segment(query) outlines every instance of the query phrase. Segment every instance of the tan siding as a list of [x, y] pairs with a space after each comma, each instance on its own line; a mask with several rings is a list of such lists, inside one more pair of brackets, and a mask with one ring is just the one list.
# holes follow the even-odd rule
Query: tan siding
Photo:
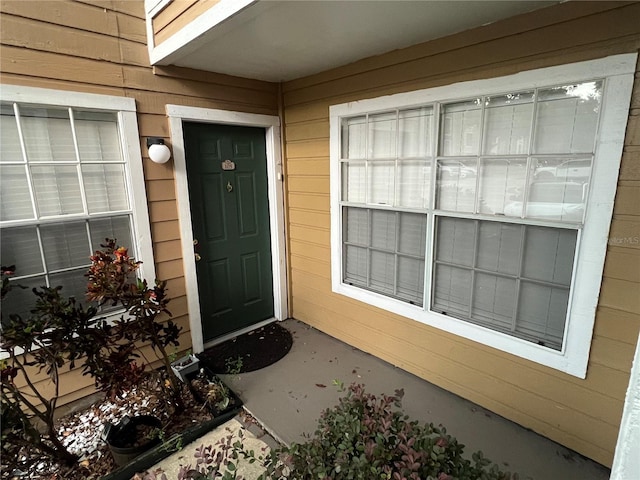
[[152, 20], [154, 35], [154, 44], [158, 45], [174, 34], [182, 29], [199, 16], [217, 4], [220, 0], [181, 0], [179, 1], [173, 1]]
[[[269, 83], [223, 75], [170, 67], [159, 68], [157, 76], [149, 64], [143, 1], [57, 0], [53, 1], [6, 1], [0, 3], [0, 67], [2, 83], [54, 89], [129, 97], [136, 100], [143, 165], [145, 176], [157, 276], [168, 281], [169, 309], [182, 327], [181, 349], [191, 348], [191, 344], [175, 190], [173, 160], [163, 166], [152, 163], [147, 157], [146, 136], [164, 137], [168, 144], [170, 133], [166, 113], [167, 104], [231, 110], [277, 115], [277, 85]], [[62, 404], [93, 392], [92, 380], [87, 376], [65, 373]]]
[[628, 126], [618, 192], [587, 375], [584, 380], [472, 342], [332, 293], [330, 279], [329, 151], [329, 105], [458, 82], [514, 73], [518, 71], [596, 58], [618, 53], [637, 52], [640, 47], [640, 4], [604, 2], [569, 2], [445, 38], [364, 60], [283, 85], [285, 109], [292, 311], [295, 317], [538, 432], [604, 464], [611, 465], [634, 346], [640, 330], [639, 278], [640, 214], [637, 201], [640, 191], [640, 138], [638, 112], [640, 82], [636, 81], [630, 121]]

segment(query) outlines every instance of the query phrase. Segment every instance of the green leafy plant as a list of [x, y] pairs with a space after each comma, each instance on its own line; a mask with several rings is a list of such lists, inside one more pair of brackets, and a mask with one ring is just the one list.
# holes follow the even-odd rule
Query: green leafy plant
[[506, 480], [518, 478], [502, 471], [479, 452], [474, 453], [471, 461], [463, 457], [464, 446], [446, 432], [445, 427], [411, 421], [401, 410], [402, 390], [396, 390], [394, 394], [377, 396], [366, 392], [363, 385], [351, 384], [337, 406], [322, 412], [315, 435], [303, 444], [296, 444], [274, 451], [265, 461], [267, 471], [263, 479], [339, 479], [448, 480]]
[[[480, 452], [473, 453], [471, 461], [463, 456], [464, 446], [446, 432], [445, 427], [411, 421], [403, 412], [401, 405], [403, 390], [398, 390], [392, 395], [376, 396], [366, 392], [362, 385], [351, 384], [337, 406], [323, 411], [314, 434], [307, 442], [277, 449], [264, 456], [256, 456], [254, 452], [245, 450], [242, 439], [233, 442], [231, 435], [214, 446], [202, 447], [195, 456], [198, 460], [196, 471], [185, 469], [177, 480], [234, 479], [239, 461], [260, 462], [265, 470], [259, 480], [341, 480], [352, 479], [371, 480], [517, 480], [518, 475], [502, 471]], [[334, 382], [340, 388], [344, 388], [340, 382]], [[209, 470], [212, 463], [217, 466]]]
[[[171, 369], [167, 349], [169, 345], [178, 346], [179, 329], [172, 320], [158, 321], [161, 314], [168, 315], [165, 283], [156, 281], [155, 287], [148, 287], [146, 281], [138, 279], [136, 275], [140, 264], [128, 255], [126, 248], [116, 246], [115, 240], [107, 239], [106, 244], [91, 257], [87, 298], [88, 302], [96, 302], [98, 306], [109, 304], [125, 311], [117, 321], [111, 322], [97, 316], [99, 308], [93, 305], [86, 307], [72, 297], [66, 298], [61, 295], [61, 287], [32, 289], [37, 301], [28, 316], [3, 312], [0, 346], [9, 356], [0, 365], [1, 382], [2, 444], [3, 459], [18, 457], [14, 453], [24, 446], [33, 449], [63, 464], [70, 465], [77, 461], [77, 457], [69, 452], [57, 437], [54, 426], [54, 416], [60, 392], [60, 375], [63, 368], [73, 369], [79, 362], [84, 373], [93, 377], [99, 389], [113, 396], [149, 377], [144, 366], [136, 363], [140, 344], [150, 344], [163, 361], [170, 388], [170, 397], [177, 408], [181, 405], [181, 387]], [[9, 280], [16, 268], [2, 267], [2, 299], [18, 286]], [[40, 372], [45, 372], [51, 383], [35, 378]]]
[[243, 364], [243, 360], [242, 356], [235, 357], [237, 358], [230, 357], [225, 360], [226, 373], [233, 375], [239, 374], [242, 370]]

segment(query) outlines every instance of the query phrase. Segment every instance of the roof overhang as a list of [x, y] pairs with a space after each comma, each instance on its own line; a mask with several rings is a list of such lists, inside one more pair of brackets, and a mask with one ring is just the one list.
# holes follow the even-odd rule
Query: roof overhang
[[[423, 0], [412, 1], [396, 0], [335, 1], [221, 0], [157, 46], [150, 48], [151, 65], [173, 65], [274, 82], [286, 81], [310, 75], [362, 59], [478, 27], [557, 3], [557, 1], [522, 0], [516, 1], [445, 1]], [[156, 7], [157, 10], [170, 2], [166, 0]]]

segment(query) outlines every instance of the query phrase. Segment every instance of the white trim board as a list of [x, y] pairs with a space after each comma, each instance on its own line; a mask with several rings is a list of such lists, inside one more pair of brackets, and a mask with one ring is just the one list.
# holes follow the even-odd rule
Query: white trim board
[[179, 221], [181, 233], [182, 252], [193, 349], [195, 353], [203, 351], [204, 345], [195, 262], [193, 252], [193, 237], [184, 145], [183, 121], [265, 128], [268, 191], [271, 238], [274, 305], [274, 316], [276, 320], [283, 320], [288, 317], [284, 209], [284, 196], [282, 180], [282, 160], [280, 144], [280, 118], [275, 116], [174, 105], [167, 105], [166, 109], [170, 125], [175, 171]]

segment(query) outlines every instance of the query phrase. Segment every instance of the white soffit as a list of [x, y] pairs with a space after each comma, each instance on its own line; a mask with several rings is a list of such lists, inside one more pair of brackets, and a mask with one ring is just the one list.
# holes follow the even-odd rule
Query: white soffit
[[208, 29], [196, 39], [182, 45], [180, 39], [181, 31], [169, 42], [175, 42], [176, 48], [156, 63], [162, 65], [174, 65], [275, 82], [295, 79], [354, 62], [360, 59], [398, 49], [480, 26], [557, 3], [557, 1], [481, 1], [383, 0], [347, 1], [261, 0], [250, 5]]

